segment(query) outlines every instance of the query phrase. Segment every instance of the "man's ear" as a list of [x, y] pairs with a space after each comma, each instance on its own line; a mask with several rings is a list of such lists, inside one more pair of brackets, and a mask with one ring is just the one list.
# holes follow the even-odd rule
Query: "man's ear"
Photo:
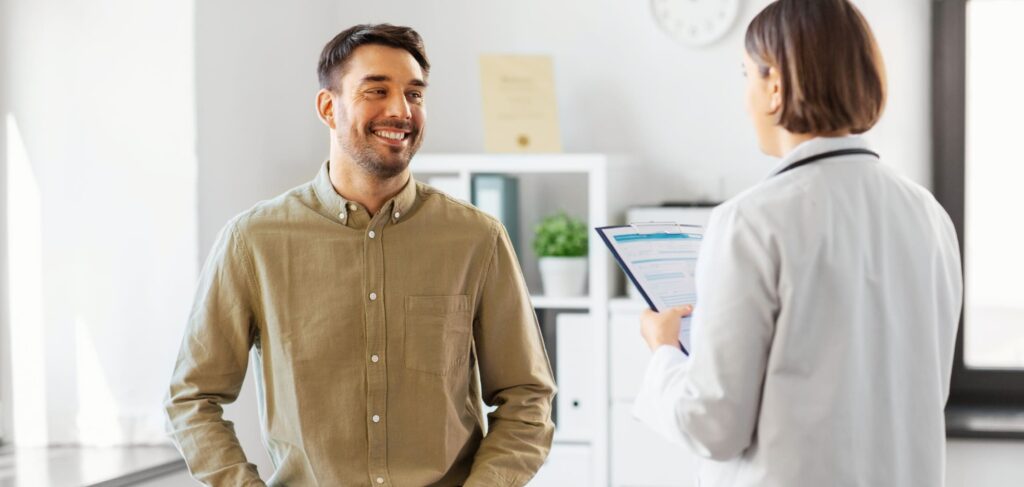
[[767, 79], [767, 87], [769, 99], [768, 113], [772, 115], [778, 114], [782, 107], [782, 95], [781, 78], [776, 68], [770, 67]]
[[332, 93], [326, 89], [322, 89], [317, 93], [316, 100], [316, 107], [318, 116], [323, 123], [333, 130], [336, 128], [334, 116], [334, 105]]

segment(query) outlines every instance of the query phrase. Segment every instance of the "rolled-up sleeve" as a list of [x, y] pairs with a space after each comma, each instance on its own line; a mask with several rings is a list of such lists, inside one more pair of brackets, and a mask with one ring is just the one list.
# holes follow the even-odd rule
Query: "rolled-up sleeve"
[[534, 310], [513, 249], [503, 228], [495, 224], [494, 250], [484, 276], [478, 309], [474, 324], [474, 337], [481, 377], [482, 394], [485, 403], [498, 408], [488, 415], [489, 431], [475, 456], [471, 473], [465, 486], [524, 486], [541, 466], [550, 450], [554, 428], [551, 418], [551, 402], [556, 389]]
[[169, 422], [169, 432], [185, 459], [191, 474], [198, 480], [210, 486], [245, 486], [264, 485], [257, 473], [255, 465], [248, 463], [231, 422], [224, 419], [222, 405], [233, 402], [237, 398], [245, 376], [249, 351], [254, 342], [257, 328], [257, 312], [254, 273], [235, 219], [222, 230], [202, 271], [192, 310], [173, 374], [165, 407]]

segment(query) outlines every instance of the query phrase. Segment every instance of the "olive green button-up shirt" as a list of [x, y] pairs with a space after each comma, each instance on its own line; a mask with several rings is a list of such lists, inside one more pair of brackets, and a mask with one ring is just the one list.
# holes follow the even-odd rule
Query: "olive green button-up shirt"
[[[204, 267], [166, 403], [172, 435], [195, 478], [214, 486], [265, 485], [240, 448], [232, 424], [223, 418], [221, 405], [237, 398], [251, 355], [258, 373], [259, 405], [265, 443], [277, 469], [266, 483], [291, 486], [522, 486], [534, 475], [549, 451], [553, 430], [550, 416], [554, 382], [533, 309], [510, 241], [500, 223], [476, 209], [412, 180], [375, 215], [335, 193], [325, 163], [315, 180], [258, 205], [233, 219], [222, 231]], [[480, 401], [497, 408], [485, 417]]]

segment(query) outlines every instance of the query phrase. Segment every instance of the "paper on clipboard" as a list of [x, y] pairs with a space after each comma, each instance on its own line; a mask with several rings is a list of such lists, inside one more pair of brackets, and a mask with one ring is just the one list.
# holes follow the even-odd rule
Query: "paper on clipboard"
[[[699, 226], [670, 223], [637, 223], [625, 226], [602, 227], [596, 229], [620, 266], [653, 310], [657, 311], [688, 304], [696, 304], [695, 270], [704, 228]], [[682, 321], [679, 338], [685, 353], [689, 354], [691, 317], [685, 317]]]

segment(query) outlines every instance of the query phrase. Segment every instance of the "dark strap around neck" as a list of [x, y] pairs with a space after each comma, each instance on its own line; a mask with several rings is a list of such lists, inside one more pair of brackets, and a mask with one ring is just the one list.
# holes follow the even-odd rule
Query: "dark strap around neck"
[[845, 149], [830, 151], [812, 156], [793, 162], [777, 173], [777, 175], [788, 171], [826, 158], [857, 154], [870, 155], [880, 159], [880, 156], [876, 153], [866, 149], [854, 148], [852, 149]]

